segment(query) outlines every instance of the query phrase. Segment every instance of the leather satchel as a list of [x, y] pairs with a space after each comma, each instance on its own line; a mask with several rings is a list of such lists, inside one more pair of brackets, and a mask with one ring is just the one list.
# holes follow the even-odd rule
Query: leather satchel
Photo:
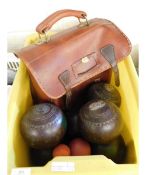
[[52, 36], [50, 40], [48, 39], [44, 42], [40, 42], [37, 44], [33, 44], [22, 49], [15, 53], [24, 63], [28, 70], [32, 84], [33, 91], [38, 98], [40, 102], [50, 101], [59, 106], [63, 108], [69, 106], [73, 100], [79, 98], [79, 93], [91, 83], [98, 80], [103, 81], [109, 81], [111, 73], [111, 67], [115, 76], [115, 83], [118, 87], [120, 83], [119, 77], [119, 73], [117, 63], [121, 61], [130, 54], [131, 48], [131, 44], [129, 40], [121, 30], [114, 24], [110, 20], [96, 18], [88, 20], [86, 19], [87, 14], [83, 11], [69, 10], [61, 10], [54, 13], [48, 17], [43, 21], [36, 27], [36, 31], [40, 36], [45, 35], [48, 30], [59, 20], [65, 17], [73, 16], [79, 19], [79, 22], [79, 24], [75, 26], [65, 30]]

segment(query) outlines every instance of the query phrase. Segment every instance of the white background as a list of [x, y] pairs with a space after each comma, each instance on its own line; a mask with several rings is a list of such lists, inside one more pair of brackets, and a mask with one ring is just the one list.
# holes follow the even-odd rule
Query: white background
[[[146, 103], [146, 70], [145, 72], [146, 66], [145, 41], [146, 31], [143, 25], [146, 23], [146, 19], [144, 19], [146, 9], [145, 0], [83, 0], [10, 0], [4, 4], [4, 2], [0, 4], [0, 13], [1, 20], [0, 29], [4, 33], [0, 32], [0, 49], [0, 53], [2, 53], [0, 65], [0, 114], [0, 175], [6, 175], [6, 152], [7, 148], [6, 143], [7, 134], [6, 129], [7, 125], [6, 120], [6, 112], [7, 100], [6, 96], [7, 92], [6, 85], [6, 53], [6, 33], [18, 32], [23, 31], [34, 31], [37, 24], [53, 12], [60, 9], [74, 9], [83, 10], [87, 12], [88, 18], [92, 18], [97, 17], [110, 19], [112, 21], [123, 30], [123, 31], [129, 38], [133, 44], [141, 43], [140, 48], [140, 94], [141, 98], [140, 103], [140, 142], [141, 154], [140, 161], [141, 159], [141, 174], [144, 174], [144, 171], [146, 160], [145, 161], [146, 155]], [[3, 54], [1, 51], [4, 51]]]

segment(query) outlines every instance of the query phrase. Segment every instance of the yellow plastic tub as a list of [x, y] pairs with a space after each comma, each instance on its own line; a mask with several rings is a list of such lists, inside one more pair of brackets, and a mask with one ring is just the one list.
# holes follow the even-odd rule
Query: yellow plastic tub
[[[129, 55], [125, 60], [119, 63], [120, 78], [121, 84], [118, 90], [120, 91], [122, 98], [122, 103], [120, 109], [122, 113], [123, 119], [125, 123], [125, 127], [122, 132], [123, 137], [128, 148], [128, 151], [126, 164], [115, 164], [112, 160], [108, 159], [104, 156], [100, 155], [90, 156], [81, 156], [59, 157], [55, 158], [42, 167], [30, 167], [29, 157], [28, 152], [28, 148], [20, 133], [20, 120], [28, 109], [32, 104], [32, 99], [30, 89], [30, 84], [28, 74], [24, 65], [21, 61], [20, 67], [17, 73], [11, 92], [9, 99], [8, 108], [8, 174], [15, 175], [21, 175], [19, 174], [28, 175], [54, 175], [56, 174], [60, 175], [65, 174], [92, 175], [96, 174], [101, 175], [138, 175], [138, 121], [139, 123], [138, 114], [138, 78], [132, 60]], [[26, 40], [26, 45], [33, 43], [37, 41], [37, 35], [33, 35]], [[113, 77], [110, 83], [114, 84]]]

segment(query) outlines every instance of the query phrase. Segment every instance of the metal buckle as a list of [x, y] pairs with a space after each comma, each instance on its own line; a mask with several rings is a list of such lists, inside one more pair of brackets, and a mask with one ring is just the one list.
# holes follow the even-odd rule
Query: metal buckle
[[47, 32], [45, 31], [44, 30], [43, 34], [38, 33], [39, 38], [39, 42], [37, 44], [47, 43], [49, 40], [47, 36]]
[[[83, 15], [84, 18], [86, 22], [86, 26], [89, 26], [89, 23], [87, 17]], [[78, 19], [80, 24], [83, 24], [83, 21], [82, 23], [79, 17]]]

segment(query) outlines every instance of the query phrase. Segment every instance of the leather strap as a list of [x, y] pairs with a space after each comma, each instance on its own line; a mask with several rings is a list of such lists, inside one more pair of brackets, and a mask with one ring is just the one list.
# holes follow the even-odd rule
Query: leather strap
[[69, 105], [71, 101], [71, 97], [72, 95], [70, 83], [71, 81], [70, 76], [70, 72], [67, 70], [65, 71], [59, 75], [59, 79], [63, 85], [66, 90], [66, 107], [68, 110], [69, 106]]
[[113, 67], [112, 68], [112, 69], [114, 73], [115, 81], [115, 85], [118, 86], [120, 85], [119, 70], [117, 65]]
[[116, 60], [114, 48], [114, 46], [110, 44], [108, 45], [104, 46], [106, 47], [101, 48], [101, 50], [100, 50], [103, 57], [108, 61], [111, 66], [114, 73], [115, 81], [116, 86], [119, 86], [120, 85], [119, 72], [118, 66]]
[[86, 19], [84, 18], [88, 15], [83, 11], [79, 11], [75, 10], [64, 9], [66, 10], [60, 10], [56, 12], [49, 16], [45, 19], [36, 27], [36, 31], [40, 34], [42, 34], [46, 31], [50, 29], [56, 22], [65, 17], [68, 17], [73, 16], [79, 18], [77, 19], [81, 18]]

